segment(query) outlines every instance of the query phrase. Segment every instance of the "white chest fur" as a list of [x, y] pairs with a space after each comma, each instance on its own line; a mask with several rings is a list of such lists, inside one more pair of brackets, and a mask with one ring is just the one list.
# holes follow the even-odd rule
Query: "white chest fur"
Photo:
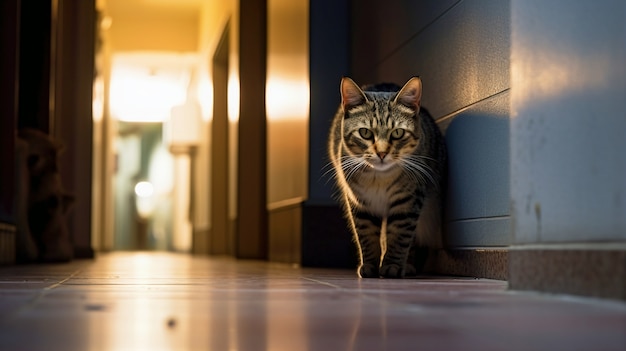
[[387, 216], [389, 208], [391, 194], [394, 192], [394, 184], [397, 180], [397, 172], [391, 171], [390, 172], [378, 173], [374, 172], [360, 178], [359, 181], [352, 184], [352, 188], [357, 199], [360, 205], [367, 207], [368, 211], [372, 213], [383, 217]]

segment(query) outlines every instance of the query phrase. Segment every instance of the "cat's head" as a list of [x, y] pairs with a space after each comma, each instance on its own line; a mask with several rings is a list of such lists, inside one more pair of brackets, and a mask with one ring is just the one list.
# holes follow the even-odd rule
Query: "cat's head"
[[416, 77], [410, 79], [401, 89], [389, 89], [388, 85], [378, 91], [362, 90], [352, 79], [344, 77], [341, 82], [341, 93], [344, 116], [342, 123], [342, 132], [343, 142], [350, 156], [361, 159], [370, 167], [379, 171], [386, 171], [395, 167], [408, 157], [419, 147], [421, 134], [420, 125], [418, 121], [422, 88], [421, 80]]
[[58, 156], [64, 149], [63, 145], [44, 132], [35, 129], [23, 128], [18, 131], [18, 137], [28, 144], [28, 151], [27, 162], [31, 176], [38, 176], [43, 174], [54, 173], [58, 173]]

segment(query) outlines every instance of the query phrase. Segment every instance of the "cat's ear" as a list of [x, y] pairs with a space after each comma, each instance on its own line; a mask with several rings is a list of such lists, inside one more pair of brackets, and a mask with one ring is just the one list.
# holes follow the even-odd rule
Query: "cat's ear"
[[32, 155], [28, 155], [27, 160], [28, 169], [31, 171], [32, 171], [40, 167], [40, 162], [41, 158], [39, 155], [35, 154], [30, 154]]
[[341, 83], [341, 89], [342, 105], [344, 112], [352, 108], [360, 105], [366, 102], [367, 98], [363, 92], [353, 80], [347, 77], [343, 77]]
[[57, 141], [54, 141], [53, 144], [54, 147], [57, 152], [57, 154], [60, 154], [64, 152], [66, 148], [65, 145]]
[[414, 109], [419, 112], [422, 93], [422, 85], [421, 81], [419, 77], [413, 77], [404, 85], [395, 98], [394, 102], [399, 103], [410, 108]]
[[67, 214], [74, 204], [75, 202], [75, 198], [73, 195], [67, 194], [63, 194], [62, 197], [62, 212], [63, 214]]

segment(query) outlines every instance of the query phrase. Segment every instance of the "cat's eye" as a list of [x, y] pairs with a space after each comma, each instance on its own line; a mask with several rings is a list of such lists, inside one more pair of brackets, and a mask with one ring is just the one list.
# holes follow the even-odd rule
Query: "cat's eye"
[[359, 131], [360, 136], [363, 138], [368, 140], [373, 138], [373, 132], [370, 130], [366, 128], [360, 128]]
[[391, 138], [394, 139], [399, 139], [403, 137], [405, 133], [405, 130], [400, 128], [396, 129], [391, 132]]

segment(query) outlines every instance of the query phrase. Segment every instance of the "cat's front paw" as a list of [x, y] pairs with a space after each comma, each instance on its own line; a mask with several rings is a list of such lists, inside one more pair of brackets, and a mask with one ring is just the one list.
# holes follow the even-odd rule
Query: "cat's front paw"
[[387, 264], [389, 265], [384, 265], [382, 266], [380, 271], [380, 275], [385, 278], [403, 278], [405, 274], [404, 266], [403, 268], [402, 266], [395, 264]]
[[358, 271], [359, 277], [364, 278], [378, 278], [379, 276], [379, 272], [378, 268], [374, 265], [370, 264], [363, 264], [359, 267]]
[[412, 277], [417, 276], [418, 272], [415, 266], [415, 265], [408, 263], [406, 265], [405, 272], [404, 276]]

